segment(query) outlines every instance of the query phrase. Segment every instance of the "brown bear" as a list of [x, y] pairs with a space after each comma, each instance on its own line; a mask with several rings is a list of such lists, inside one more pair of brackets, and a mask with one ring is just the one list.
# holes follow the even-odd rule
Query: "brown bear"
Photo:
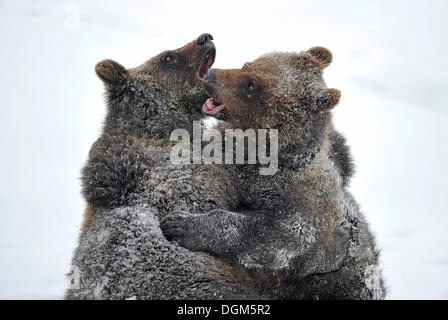
[[[218, 208], [235, 209], [236, 192], [230, 177], [223, 169], [215, 166], [202, 166], [171, 163], [170, 155], [173, 142], [170, 138], [173, 130], [180, 129], [190, 133], [193, 121], [201, 118], [201, 104], [207, 96], [201, 81], [206, 75], [215, 58], [215, 47], [210, 34], [202, 34], [199, 38], [176, 50], [170, 50], [157, 55], [138, 67], [129, 69], [109, 59], [96, 64], [96, 72], [106, 87], [107, 113], [101, 137], [93, 144], [87, 163], [82, 171], [82, 192], [88, 204], [88, 209], [79, 242], [72, 261], [72, 286], [67, 290], [66, 299], [123, 299], [127, 298], [150, 299], [229, 299], [262, 298], [247, 284], [243, 283], [244, 271], [235, 274], [228, 264], [205, 253], [193, 252], [167, 241], [159, 228], [159, 220], [172, 210], [206, 211]], [[230, 190], [224, 193], [219, 190]]]
[[[227, 166], [227, 171], [234, 171], [239, 178], [237, 186], [243, 203], [250, 204], [244, 212], [217, 210], [202, 215], [183, 212], [175, 212], [165, 218], [161, 226], [167, 237], [192, 250], [206, 251], [229, 260], [245, 268], [266, 295], [275, 298], [298, 299], [384, 299], [385, 290], [378, 264], [378, 251], [367, 224], [351, 194], [345, 188], [344, 173], [345, 158], [335, 161], [335, 147], [347, 154], [348, 150], [334, 129], [330, 110], [339, 102], [340, 94], [339, 90], [327, 88], [322, 77], [322, 71], [332, 60], [331, 53], [326, 48], [316, 47], [301, 53], [274, 53], [265, 55], [239, 69], [224, 70], [212, 69], [207, 76], [206, 87], [211, 96], [203, 106], [203, 111], [210, 115], [221, 115], [232, 128], [251, 129], [278, 129], [278, 171], [273, 175], [260, 175], [260, 163], [239, 165]], [[271, 132], [269, 138], [272, 143], [277, 139]]]

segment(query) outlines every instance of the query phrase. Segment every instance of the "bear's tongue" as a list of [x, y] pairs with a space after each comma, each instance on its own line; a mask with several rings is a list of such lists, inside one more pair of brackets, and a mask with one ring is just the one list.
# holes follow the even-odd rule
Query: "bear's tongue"
[[220, 111], [225, 108], [225, 104], [221, 104], [216, 101], [212, 98], [208, 98], [204, 103], [202, 109], [203, 112], [208, 115], [215, 115]]

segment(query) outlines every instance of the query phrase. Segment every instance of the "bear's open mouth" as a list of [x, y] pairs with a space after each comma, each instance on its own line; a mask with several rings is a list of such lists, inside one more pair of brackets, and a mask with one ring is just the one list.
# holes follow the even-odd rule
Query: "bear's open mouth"
[[215, 115], [220, 112], [220, 111], [226, 107], [225, 104], [222, 103], [212, 98], [208, 98], [204, 103], [202, 109], [203, 112], [208, 115]]
[[205, 80], [209, 70], [213, 64], [214, 63], [215, 55], [216, 50], [212, 48], [207, 51], [202, 59], [202, 62], [198, 72], [198, 78], [203, 81]]

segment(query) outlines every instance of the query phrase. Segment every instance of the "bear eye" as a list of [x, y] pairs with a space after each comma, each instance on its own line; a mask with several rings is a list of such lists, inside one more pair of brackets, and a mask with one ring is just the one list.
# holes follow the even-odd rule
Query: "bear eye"
[[163, 58], [163, 62], [168, 63], [172, 62], [173, 60], [174, 62], [174, 57], [173, 55], [169, 53], [170, 54], [166, 54]]
[[256, 87], [256, 83], [252, 80], [251, 79], [248, 83], [248, 87], [249, 91], [253, 92], [254, 90], [255, 92]]

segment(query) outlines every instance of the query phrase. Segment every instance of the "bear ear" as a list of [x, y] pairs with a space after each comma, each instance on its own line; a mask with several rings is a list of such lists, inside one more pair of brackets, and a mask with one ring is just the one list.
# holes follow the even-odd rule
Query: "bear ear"
[[339, 90], [335, 89], [325, 89], [322, 93], [316, 100], [316, 106], [318, 111], [327, 111], [331, 109], [338, 104], [341, 96], [341, 92]]
[[129, 77], [128, 71], [120, 64], [112, 60], [103, 60], [96, 65], [95, 70], [97, 75], [103, 82], [107, 90], [113, 92], [117, 91], [121, 91], [126, 85]]
[[322, 47], [312, 47], [314, 48], [310, 48], [307, 52], [308, 53], [319, 61], [320, 67], [322, 69], [326, 68], [332, 61], [332, 56], [331, 52], [327, 49]]

